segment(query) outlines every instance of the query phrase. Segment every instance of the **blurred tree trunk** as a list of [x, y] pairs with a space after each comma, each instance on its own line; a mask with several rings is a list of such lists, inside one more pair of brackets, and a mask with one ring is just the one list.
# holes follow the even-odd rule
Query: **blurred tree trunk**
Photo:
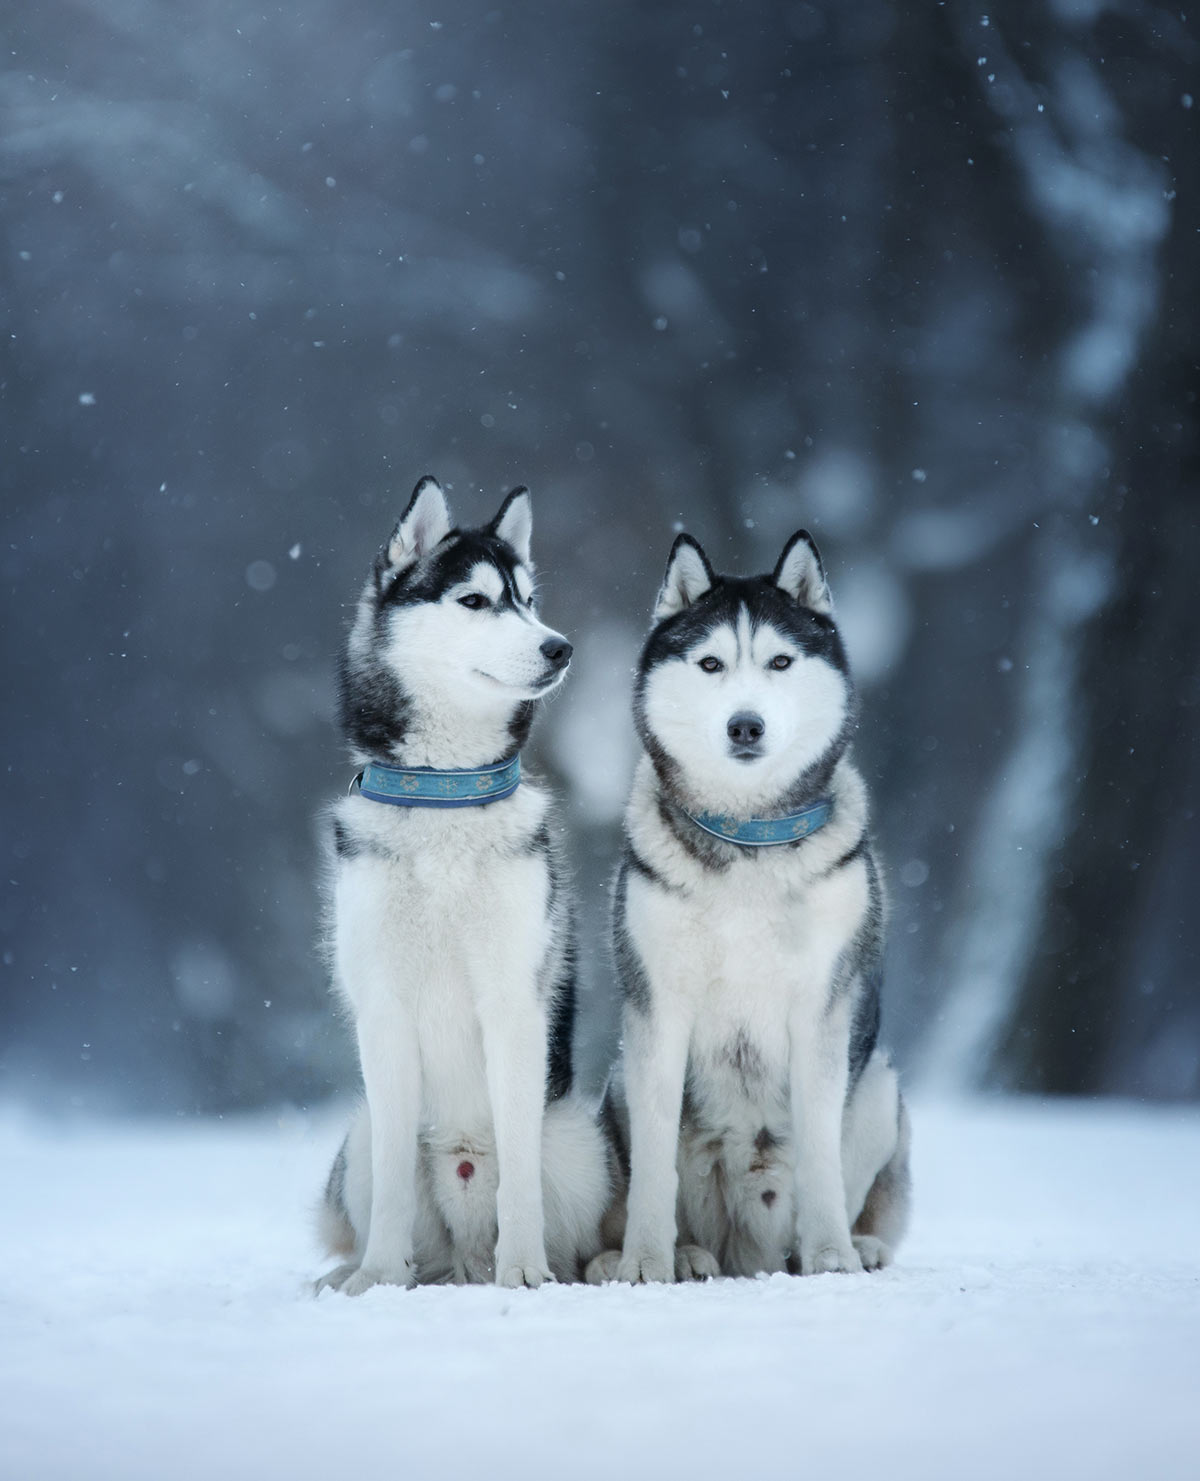
[[[1004, 1082], [1048, 1092], [1200, 1095], [1200, 919], [1194, 894], [1200, 873], [1196, 720], [1200, 689], [1200, 606], [1195, 588], [1200, 565], [1200, 447], [1197, 436], [1199, 314], [1194, 290], [1196, 242], [1200, 219], [1193, 190], [1183, 188], [1173, 203], [1164, 249], [1161, 306], [1125, 395], [1111, 416], [1112, 478], [1098, 517], [1111, 528], [1114, 553], [1112, 594], [1086, 634], [1080, 673], [1083, 725], [1077, 751], [1077, 801], [1048, 881], [1049, 901], [1024, 987], [999, 1042], [994, 1071]], [[1122, 59], [1108, 79], [1113, 91], [1140, 100], [1138, 148], [1181, 172], [1195, 167], [1198, 130], [1181, 82], [1198, 49], [1181, 30], [1151, 33], [1113, 24], [1100, 42]]]
[[[1163, 246], [1171, 224], [1167, 175], [1154, 142], [1133, 137], [1136, 124], [1186, 111], [1171, 93], [1172, 58], [1141, 16], [1071, 13], [1035, 0], [989, 15], [982, 5], [960, 7], [954, 16], [961, 52], [974, 63], [977, 85], [994, 113], [1021, 187], [1013, 201], [1030, 236], [1056, 258], [1053, 275], [1035, 286], [1033, 303], [1068, 307], [1065, 322], [1038, 375], [1032, 481], [1037, 501], [1020, 538], [1029, 559], [1010, 596], [1022, 616], [1014, 679], [1012, 735], [993, 773], [979, 814], [947, 958], [948, 991], [930, 1056], [938, 1080], [962, 1087], [990, 1079], [1025, 1088], [1087, 1089], [1106, 1073], [1089, 1039], [1045, 1077], [1050, 1051], [1014, 1054], [1018, 1042], [1057, 1020], [1078, 1039], [1075, 1002], [1063, 993], [1056, 912], [1049, 905], [1062, 881], [1098, 866], [1077, 821], [1098, 726], [1125, 706], [1108, 675], [1095, 672], [1100, 612], [1125, 592], [1136, 507], [1121, 496], [1114, 473], [1125, 459], [1131, 419], [1121, 413], [1138, 366], [1157, 351], [1155, 326], [1164, 298]], [[1101, 899], [1088, 904], [1090, 931], [1111, 938]], [[1136, 664], [1137, 635], [1127, 632], [1119, 651]], [[1121, 657], [1110, 672], [1120, 684]], [[1110, 1000], [1092, 1015], [1114, 1011]]]

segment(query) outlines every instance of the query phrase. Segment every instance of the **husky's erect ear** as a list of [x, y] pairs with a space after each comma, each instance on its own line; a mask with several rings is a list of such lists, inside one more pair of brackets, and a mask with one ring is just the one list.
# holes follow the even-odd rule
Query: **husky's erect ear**
[[389, 567], [397, 572], [428, 554], [450, 531], [451, 521], [443, 489], [434, 477], [427, 475], [418, 482], [408, 505], [396, 526], [386, 548], [386, 559]]
[[800, 604], [818, 613], [829, 614], [832, 610], [832, 602], [819, 551], [811, 535], [803, 529], [796, 532], [786, 544], [773, 574], [774, 583]]
[[657, 623], [676, 614], [693, 603], [711, 589], [717, 579], [713, 569], [700, 545], [689, 535], [680, 533], [675, 540], [669, 558], [662, 587], [657, 599], [652, 619]]
[[489, 531], [512, 546], [521, 564], [530, 564], [532, 517], [529, 492], [525, 486], [518, 486], [507, 495], [498, 513], [488, 527]]

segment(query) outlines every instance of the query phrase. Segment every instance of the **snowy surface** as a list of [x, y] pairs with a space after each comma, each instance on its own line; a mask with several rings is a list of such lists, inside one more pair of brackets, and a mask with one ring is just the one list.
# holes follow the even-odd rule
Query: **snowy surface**
[[0, 1116], [0, 1476], [6, 1481], [219, 1478], [568, 1478], [779, 1477], [834, 1478], [1195, 1478], [1200, 1427], [1200, 1114], [1127, 1107], [980, 1102], [915, 1107], [917, 1218], [898, 1265], [880, 1275], [726, 1282], [682, 1288], [375, 1290], [360, 1300], [304, 1294], [303, 1283], [322, 1269], [306, 1216], [338, 1139], [337, 1118], [295, 1114], [235, 1122], [50, 1127], [12, 1109]]

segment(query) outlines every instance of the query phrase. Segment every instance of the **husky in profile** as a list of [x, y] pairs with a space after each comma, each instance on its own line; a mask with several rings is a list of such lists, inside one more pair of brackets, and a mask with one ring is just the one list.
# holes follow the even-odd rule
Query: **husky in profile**
[[909, 1128], [895, 1073], [878, 1043], [885, 896], [868, 831], [868, 792], [849, 755], [856, 701], [820, 558], [811, 537], [802, 530], [789, 540], [772, 575], [742, 579], [717, 575], [697, 542], [685, 534], [675, 541], [638, 671], [633, 712], [643, 749], [626, 815], [624, 852], [614, 885], [614, 949], [623, 995], [623, 1057], [605, 1098], [604, 1115], [627, 1179], [605, 1221], [607, 1251], [591, 1262], [587, 1279], [642, 1282], [764, 1272], [855, 1272], [887, 1265], [907, 1222]]
[[319, 1282], [354, 1296], [376, 1285], [453, 1281], [536, 1287], [551, 1278], [575, 1280], [600, 1246], [599, 1224], [610, 1194], [609, 1158], [594, 1116], [571, 1094], [575, 964], [569, 903], [548, 793], [521, 773], [519, 756], [538, 700], [562, 682], [572, 645], [536, 617], [530, 550], [531, 510], [526, 489], [513, 490], [490, 525], [453, 530], [443, 490], [429, 477], [422, 480], [366, 581], [349, 636], [340, 677], [340, 721], [359, 776], [333, 811], [334, 877], [331, 940], [336, 986], [354, 1021], [366, 1096], [334, 1163], [320, 1208], [321, 1232], [330, 1251], [348, 1258]]

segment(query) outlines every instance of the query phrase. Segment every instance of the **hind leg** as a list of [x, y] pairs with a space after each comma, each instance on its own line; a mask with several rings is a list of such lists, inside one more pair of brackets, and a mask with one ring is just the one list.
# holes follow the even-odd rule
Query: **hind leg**
[[898, 1132], [894, 1151], [873, 1182], [854, 1226], [855, 1243], [872, 1240], [883, 1247], [885, 1255], [880, 1264], [890, 1263], [891, 1254], [899, 1244], [907, 1229], [911, 1206], [911, 1179], [909, 1158], [911, 1137], [910, 1122], [902, 1097], [898, 1102], [897, 1119]]
[[721, 1274], [720, 1267], [714, 1256], [707, 1250], [695, 1244], [680, 1243], [675, 1248], [675, 1278], [677, 1282], [698, 1281], [705, 1281], [716, 1278]]
[[859, 1254], [864, 1270], [869, 1271], [884, 1268], [892, 1263], [893, 1257], [892, 1247], [874, 1236], [866, 1235], [852, 1234], [852, 1241]]
[[851, 1222], [855, 1246], [867, 1270], [887, 1265], [907, 1227], [910, 1199], [909, 1153], [910, 1131], [908, 1115], [899, 1091], [897, 1075], [883, 1053], [877, 1049], [865, 1069], [847, 1108], [843, 1129], [843, 1160], [848, 1218]]

